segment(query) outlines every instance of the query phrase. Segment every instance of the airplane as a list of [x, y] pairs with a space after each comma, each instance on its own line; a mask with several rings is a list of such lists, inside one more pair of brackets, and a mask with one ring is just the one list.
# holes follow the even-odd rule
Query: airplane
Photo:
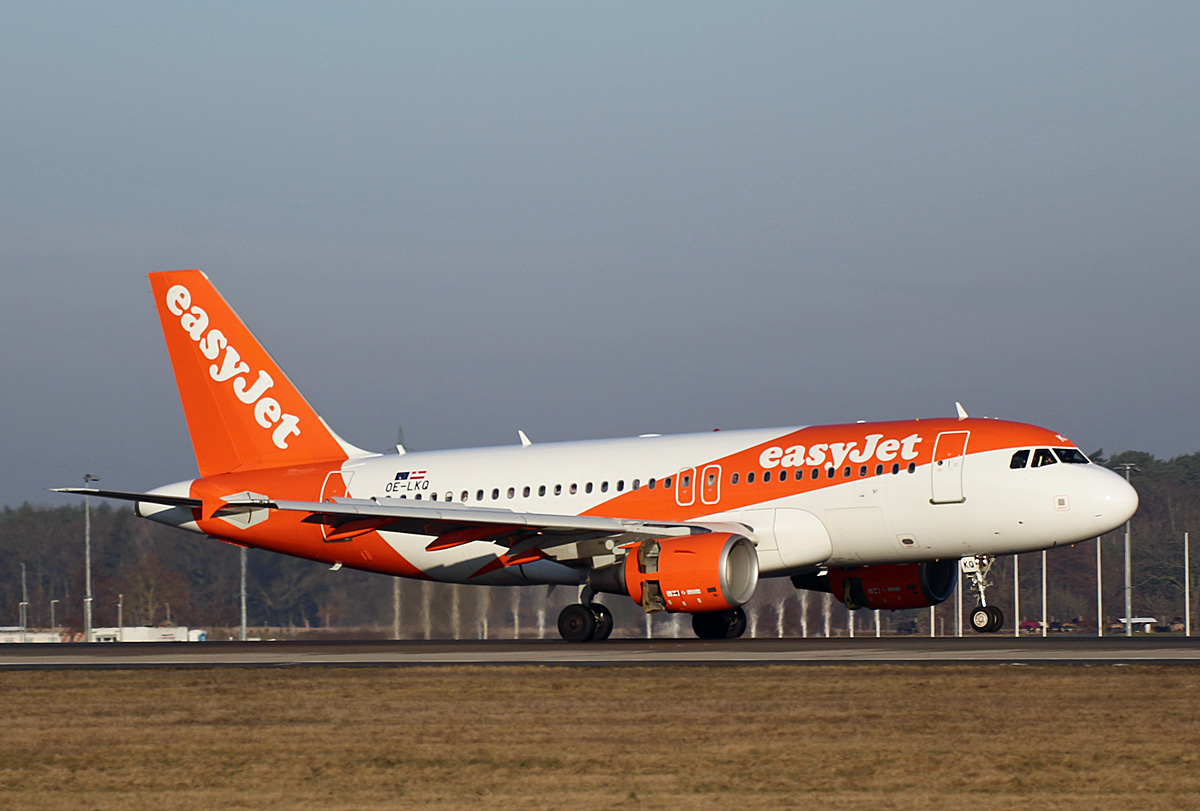
[[1122, 525], [1138, 508], [1137, 492], [1119, 475], [1092, 462], [1062, 434], [1033, 425], [968, 415], [958, 403], [957, 417], [536, 443], [519, 431], [519, 446], [377, 453], [343, 441], [318, 415], [200, 270], [180, 270], [148, 274], [194, 448], [199, 477], [140, 492], [61, 487], [62, 492], [133, 501], [138, 516], [234, 544], [387, 575], [484, 586], [555, 585], [578, 589], [578, 601], [562, 609], [556, 624], [569, 642], [603, 641], [613, 632], [613, 614], [596, 596], [627, 597], [648, 612], [688, 613], [700, 639], [738, 638], [746, 630], [745, 606], [762, 577], [789, 577], [796, 588], [830, 593], [850, 609], [905, 609], [937, 605], [955, 591], [962, 565], [981, 604], [970, 613], [970, 627], [986, 633], [1000, 629], [1004, 614], [986, 602], [986, 565], [997, 556], [1041, 550], [1094, 538]]

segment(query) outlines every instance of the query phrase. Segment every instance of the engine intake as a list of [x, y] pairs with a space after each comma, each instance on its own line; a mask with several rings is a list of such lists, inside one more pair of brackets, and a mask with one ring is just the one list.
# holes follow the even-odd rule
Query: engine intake
[[592, 570], [588, 576], [588, 584], [594, 591], [628, 595], [648, 612], [699, 613], [727, 610], [742, 605], [752, 597], [757, 585], [759, 572], [758, 557], [753, 543], [746, 537], [730, 533], [715, 532], [689, 536], [652, 539], [638, 543], [620, 563]]

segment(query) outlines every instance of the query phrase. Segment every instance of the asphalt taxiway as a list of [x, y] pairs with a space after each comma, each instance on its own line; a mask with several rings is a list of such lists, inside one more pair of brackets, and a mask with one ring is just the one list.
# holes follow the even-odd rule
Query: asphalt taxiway
[[744, 639], [731, 641], [611, 639], [603, 643], [572, 644], [557, 640], [308, 642], [109, 643], [79, 644], [0, 644], [0, 670], [268, 667], [360, 667], [541, 665], [552, 666], [886, 665], [1200, 665], [1200, 637], [1029, 637], [977, 636], [927, 638]]

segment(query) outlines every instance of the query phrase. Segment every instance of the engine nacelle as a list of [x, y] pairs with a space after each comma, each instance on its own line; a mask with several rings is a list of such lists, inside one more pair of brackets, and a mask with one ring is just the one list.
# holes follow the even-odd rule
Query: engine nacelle
[[814, 574], [798, 575], [791, 578], [794, 585], [798, 588], [829, 592], [853, 611], [859, 608], [895, 610], [926, 607], [941, 603], [953, 593], [958, 577], [958, 562], [955, 558], [904, 564], [883, 564], [849, 568], [830, 568], [826, 577], [819, 577]]
[[594, 570], [588, 575], [588, 584], [594, 591], [628, 595], [648, 612], [702, 613], [727, 610], [742, 605], [752, 597], [758, 581], [759, 569], [757, 553], [753, 543], [746, 537], [730, 533], [715, 532], [688, 536], [654, 539], [641, 542], [627, 554], [623, 562]]

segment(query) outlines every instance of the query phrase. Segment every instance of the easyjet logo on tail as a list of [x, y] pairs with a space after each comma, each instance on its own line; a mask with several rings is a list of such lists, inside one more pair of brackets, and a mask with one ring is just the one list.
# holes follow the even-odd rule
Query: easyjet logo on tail
[[219, 328], [209, 328], [209, 316], [202, 307], [191, 305], [192, 295], [187, 286], [176, 284], [166, 292], [165, 302], [170, 312], [179, 318], [180, 325], [206, 358], [215, 362], [221, 356], [220, 362], [209, 366], [209, 376], [216, 382], [230, 384], [237, 399], [251, 408], [256, 423], [264, 429], [271, 430], [273, 444], [280, 449], [288, 449], [288, 436], [300, 436], [299, 418], [284, 411], [279, 402], [266, 394], [275, 383], [268, 371], [259, 369], [256, 376], [236, 348], [232, 346]]
[[890, 462], [898, 456], [906, 461], [916, 459], [918, 455], [915, 446], [923, 440], [915, 433], [901, 439], [884, 439], [884, 434], [871, 434], [865, 437], [864, 446], [858, 449], [858, 442], [816, 443], [809, 446], [795, 445], [785, 449], [779, 446], [768, 447], [760, 454], [759, 463], [762, 468], [770, 469], [779, 466], [787, 468], [824, 465], [828, 461], [832, 467], [841, 467], [844, 461], [860, 464], [873, 458], [883, 462]]

